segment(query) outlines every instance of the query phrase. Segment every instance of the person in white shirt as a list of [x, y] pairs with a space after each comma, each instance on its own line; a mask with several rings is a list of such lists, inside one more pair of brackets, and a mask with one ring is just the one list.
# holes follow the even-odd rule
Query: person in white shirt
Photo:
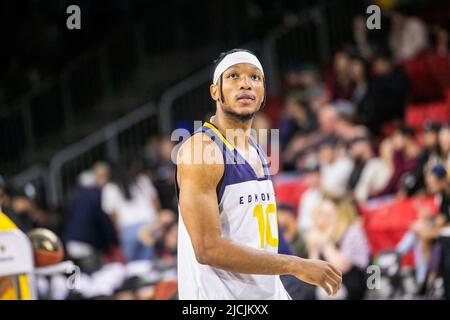
[[[140, 173], [135, 175], [129, 175], [133, 178], [129, 181], [118, 176], [117, 183], [110, 182], [104, 186], [102, 193], [102, 207], [105, 212], [110, 215], [120, 234], [121, 246], [127, 262], [138, 260], [147, 260], [152, 258], [153, 254], [152, 248], [143, 244], [139, 240], [138, 236], [140, 229], [156, 222], [157, 217], [158, 203], [157, 192], [149, 178], [144, 174]], [[119, 169], [116, 173], [120, 173]]]
[[320, 173], [320, 166], [315, 160], [306, 164], [303, 170], [305, 181], [308, 187], [299, 200], [298, 211], [298, 220], [297, 218], [299, 232], [303, 235], [305, 235], [312, 225], [312, 215], [314, 211], [320, 204], [322, 200], [323, 196], [320, 187], [321, 176]]
[[348, 187], [350, 191], [353, 191], [353, 194], [358, 203], [364, 203], [373, 195], [382, 189], [387, 184], [392, 173], [387, 163], [382, 159], [378, 157], [375, 157], [369, 136], [365, 135], [361, 135], [353, 139], [350, 143], [350, 152], [353, 160], [354, 168], [350, 176]]
[[338, 143], [337, 138], [332, 137], [325, 140], [319, 147], [319, 159], [321, 170], [321, 188], [323, 192], [331, 194], [335, 196], [343, 196], [346, 192], [348, 180], [353, 168], [353, 164], [350, 158], [346, 155], [344, 151]]

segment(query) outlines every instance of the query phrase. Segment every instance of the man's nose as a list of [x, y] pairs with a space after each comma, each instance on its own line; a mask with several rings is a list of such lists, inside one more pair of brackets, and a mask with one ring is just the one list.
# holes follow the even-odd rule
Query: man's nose
[[240, 89], [247, 90], [251, 90], [252, 88], [251, 81], [249, 77], [247, 76], [243, 76], [240, 83], [241, 86]]

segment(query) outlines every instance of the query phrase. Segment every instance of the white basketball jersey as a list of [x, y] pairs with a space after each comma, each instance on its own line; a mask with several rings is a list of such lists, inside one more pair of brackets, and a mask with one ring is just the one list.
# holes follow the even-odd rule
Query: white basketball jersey
[[[212, 124], [206, 122], [203, 127], [198, 130], [207, 134], [211, 139], [217, 143], [223, 152], [225, 163], [224, 175], [217, 189], [222, 237], [231, 240], [236, 243], [266, 252], [278, 253], [278, 227], [274, 189], [271, 181], [265, 156], [262, 150], [251, 137], [251, 142], [260, 155], [264, 169], [265, 176], [259, 179], [252, 168], [226, 140]], [[179, 299], [248, 299], [253, 300], [272, 299], [281, 300], [290, 299], [278, 275], [253, 275], [234, 273], [206, 265], [202, 265], [197, 262], [192, 243], [183, 221], [181, 214], [179, 214], [178, 251], [178, 281]]]

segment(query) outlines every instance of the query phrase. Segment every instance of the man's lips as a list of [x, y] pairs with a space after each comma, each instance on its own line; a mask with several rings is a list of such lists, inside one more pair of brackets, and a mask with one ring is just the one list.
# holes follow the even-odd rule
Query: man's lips
[[255, 96], [252, 94], [241, 94], [237, 96], [237, 101], [238, 101], [244, 104], [251, 104], [255, 100]]

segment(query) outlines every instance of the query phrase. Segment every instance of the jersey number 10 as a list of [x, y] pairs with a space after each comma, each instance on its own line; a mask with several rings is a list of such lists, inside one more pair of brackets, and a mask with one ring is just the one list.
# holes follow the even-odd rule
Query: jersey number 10
[[266, 244], [277, 249], [278, 245], [278, 237], [273, 237], [272, 233], [272, 229], [270, 223], [270, 214], [274, 214], [275, 228], [276, 236], [278, 232], [277, 212], [275, 204], [267, 204], [264, 213], [263, 205], [261, 204], [256, 205], [253, 212], [253, 216], [257, 219], [258, 226], [260, 239], [261, 249], [265, 248]]

